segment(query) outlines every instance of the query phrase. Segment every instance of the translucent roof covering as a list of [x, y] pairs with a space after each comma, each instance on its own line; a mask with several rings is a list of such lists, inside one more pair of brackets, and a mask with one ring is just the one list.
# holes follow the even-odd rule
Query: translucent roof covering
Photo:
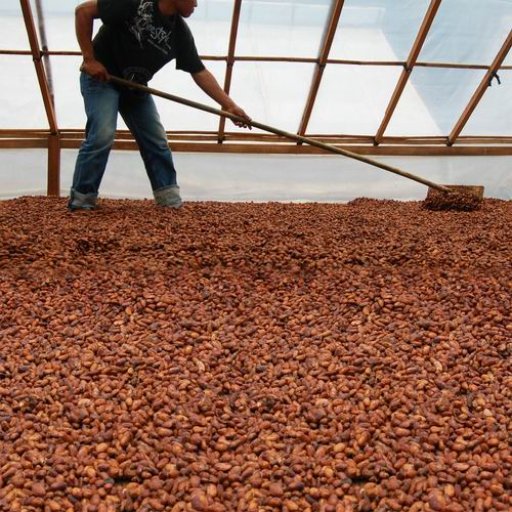
[[[511, 54], [512, 0], [345, 0], [198, 0], [198, 8], [188, 21], [205, 64], [234, 99], [256, 120], [292, 132], [371, 144], [384, 144], [395, 137], [406, 143], [412, 138], [438, 137], [449, 146], [468, 137], [512, 138], [512, 58]], [[53, 100], [58, 130], [84, 130], [85, 119], [78, 84], [78, 74], [81, 58], [74, 32], [74, 10], [78, 0], [28, 0], [37, 34], [38, 52], [42, 52], [45, 77]], [[0, 96], [6, 100], [0, 112], [0, 130], [48, 130], [49, 122], [36, 72], [20, 0], [1, 0], [0, 63], [3, 71], [0, 78]], [[216, 133], [222, 129], [234, 136], [241, 134], [257, 141], [258, 129], [249, 134], [227, 122], [224, 129], [216, 116], [157, 98], [163, 122], [169, 132]], [[172, 63], [153, 77], [151, 87], [211, 105], [211, 101], [193, 82], [187, 74], [176, 70]], [[126, 129], [120, 120], [119, 129]]]

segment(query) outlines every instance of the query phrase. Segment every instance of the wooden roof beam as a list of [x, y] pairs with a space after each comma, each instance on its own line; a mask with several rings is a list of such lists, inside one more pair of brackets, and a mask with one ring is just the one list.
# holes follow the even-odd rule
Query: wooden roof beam
[[[224, 83], [224, 91], [229, 95], [231, 85], [233, 68], [235, 60], [235, 52], [241, 9], [242, 0], [235, 0], [233, 10], [227, 59], [227, 65]], [[222, 143], [225, 131], [226, 118], [221, 117], [219, 121], [218, 136], [218, 142]]]
[[323, 75], [324, 70], [327, 62], [339, 21], [344, 3], [344, 0], [336, 0], [333, 6], [324, 36], [319, 56], [317, 62], [309, 93], [299, 128], [298, 134], [305, 135], [307, 128]]
[[438, 10], [442, 0], [431, 0], [430, 4], [411, 49], [404, 67], [395, 88], [389, 103], [386, 109], [384, 117], [375, 136], [375, 146], [381, 143], [385, 132], [409, 79], [411, 73], [415, 65]]
[[42, 61], [42, 53], [39, 45], [31, 8], [29, 0], [20, 0], [22, 10], [30, 45], [32, 55], [37, 76], [47, 117], [52, 135], [58, 132], [56, 117], [51, 98], [50, 90]]
[[52, 100], [52, 104], [54, 104], [54, 99], [53, 80], [51, 68], [50, 57], [48, 51], [48, 45], [47, 40], [44, 13], [42, 4], [42, 0], [35, 0], [36, 12], [37, 14], [39, 33], [41, 41], [41, 54], [43, 58], [49, 90], [50, 95]]
[[44, 67], [42, 61], [42, 54], [39, 44], [35, 27], [34, 20], [29, 0], [20, 0], [23, 15], [32, 55], [37, 76], [50, 130], [50, 134], [48, 138], [48, 160], [47, 191], [48, 195], [53, 195], [58, 196], [60, 192], [60, 151], [59, 134], [55, 112], [48, 82]]
[[495, 58], [482, 79], [482, 80], [467, 105], [462, 114], [456, 123], [449, 136], [447, 142], [448, 146], [452, 146], [460, 134], [477, 106], [490, 85], [492, 79], [495, 75], [504, 61], [512, 45], [512, 30], [511, 30]]
[[[233, 57], [233, 62], [287, 62], [313, 64], [318, 63], [318, 58], [275, 56], [263, 56], [239, 55]], [[325, 64], [340, 64], [358, 66], [397, 66], [406, 67], [406, 61], [359, 60], [328, 58]], [[487, 70], [489, 65], [472, 63], [438, 62], [416, 61], [415, 67], [447, 68], [456, 69], [476, 69]], [[81, 56], [80, 51], [53, 51], [41, 49], [42, 56], [57, 56], [61, 57], [76, 56]], [[4, 50], [0, 49], [0, 55], [31, 55], [31, 51], [27, 50]], [[200, 55], [201, 59], [205, 61], [227, 61], [227, 56], [211, 55]], [[499, 67], [503, 70], [512, 70], [512, 65], [509, 64]]]

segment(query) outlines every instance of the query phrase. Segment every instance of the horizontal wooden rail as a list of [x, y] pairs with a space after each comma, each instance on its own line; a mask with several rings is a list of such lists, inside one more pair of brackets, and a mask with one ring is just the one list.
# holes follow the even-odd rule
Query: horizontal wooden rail
[[[339, 148], [363, 155], [424, 156], [512, 156], [512, 138], [491, 139], [475, 137], [460, 137], [456, 146], [447, 147], [445, 138], [418, 139], [398, 138], [386, 138], [380, 146], [371, 145], [371, 137], [355, 137], [313, 136], [325, 143], [335, 145]], [[203, 133], [169, 132], [168, 139], [173, 151], [180, 152], [242, 153], [261, 154], [294, 154], [298, 155], [325, 154], [322, 150], [309, 146], [300, 145], [275, 135], [262, 135], [256, 139], [238, 133], [226, 134], [222, 144], [218, 143], [217, 132]], [[49, 131], [31, 134], [11, 133], [7, 130], [0, 130], [0, 149], [48, 148]], [[62, 130], [60, 134], [61, 149], [78, 149], [84, 137], [83, 131], [70, 131]], [[127, 150], [136, 150], [137, 146], [130, 133], [121, 131], [116, 134], [114, 149]]]
[[[241, 142], [249, 144], [269, 143], [276, 144], [283, 143], [295, 145], [296, 143], [278, 135], [259, 132], [226, 132], [225, 142]], [[446, 137], [438, 136], [385, 136], [382, 145], [439, 146], [446, 146]], [[351, 145], [359, 146], [372, 145], [373, 139], [372, 135], [348, 134], [342, 135], [314, 133], [308, 133], [308, 136], [330, 144]], [[48, 129], [0, 129], [0, 140], [21, 141], [27, 141], [47, 138], [50, 133]], [[217, 131], [183, 130], [166, 131], [169, 141], [181, 141], [185, 140], [190, 142], [217, 141]], [[512, 136], [460, 136], [457, 144], [475, 146], [483, 146], [512, 145]], [[84, 130], [77, 128], [59, 130], [62, 139], [75, 139], [81, 141], [84, 137]], [[132, 134], [127, 130], [117, 130], [115, 139], [133, 139]]]
[[[318, 64], [318, 59], [314, 57], [307, 57], [261, 56], [248, 56], [238, 55], [233, 57], [233, 61], [246, 62], [280, 62], [299, 63]], [[407, 63], [403, 61], [362, 60], [327, 58], [326, 64], [331, 64], [361, 66], [393, 66], [404, 67]], [[484, 64], [468, 63], [416, 61], [414, 67], [444, 68], [453, 69], [464, 69], [487, 70], [489, 66]], [[54, 51], [48, 50], [40, 52], [42, 56], [49, 56], [62, 57], [71, 56], [82, 57], [79, 51]], [[13, 56], [18, 55], [31, 56], [30, 50], [0, 50], [0, 55], [9, 55]], [[228, 56], [202, 55], [201, 58], [206, 61], [228, 61]], [[512, 65], [502, 65], [500, 70], [512, 70]]]

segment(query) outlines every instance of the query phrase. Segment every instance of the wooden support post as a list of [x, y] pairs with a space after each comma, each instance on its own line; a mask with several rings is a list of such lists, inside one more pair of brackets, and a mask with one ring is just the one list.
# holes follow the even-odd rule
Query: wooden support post
[[60, 196], [60, 159], [61, 151], [60, 153], [61, 145], [60, 136], [55, 134], [50, 134], [48, 138], [48, 161], [47, 184], [47, 196]]

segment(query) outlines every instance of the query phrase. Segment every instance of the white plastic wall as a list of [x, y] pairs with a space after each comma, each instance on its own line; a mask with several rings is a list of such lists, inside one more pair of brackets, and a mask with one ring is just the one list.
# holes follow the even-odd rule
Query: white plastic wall
[[[416, 200], [425, 198], [426, 186], [402, 177], [342, 156], [330, 155], [316, 155], [312, 156], [175, 153], [174, 158], [183, 199], [187, 201], [271, 201], [294, 202], [304, 201], [327, 202], [345, 202], [360, 197], [405, 200]], [[471, 184], [484, 185], [486, 198], [512, 199], [512, 157], [423, 157], [377, 157], [382, 161], [436, 182], [447, 184]], [[40, 195], [46, 193], [46, 154], [44, 150], [0, 150], [0, 199], [23, 195]], [[152, 194], [140, 157], [136, 151], [113, 151], [99, 192], [102, 197], [151, 198]], [[68, 195], [77, 150], [63, 150], [62, 155], [62, 195]]]

